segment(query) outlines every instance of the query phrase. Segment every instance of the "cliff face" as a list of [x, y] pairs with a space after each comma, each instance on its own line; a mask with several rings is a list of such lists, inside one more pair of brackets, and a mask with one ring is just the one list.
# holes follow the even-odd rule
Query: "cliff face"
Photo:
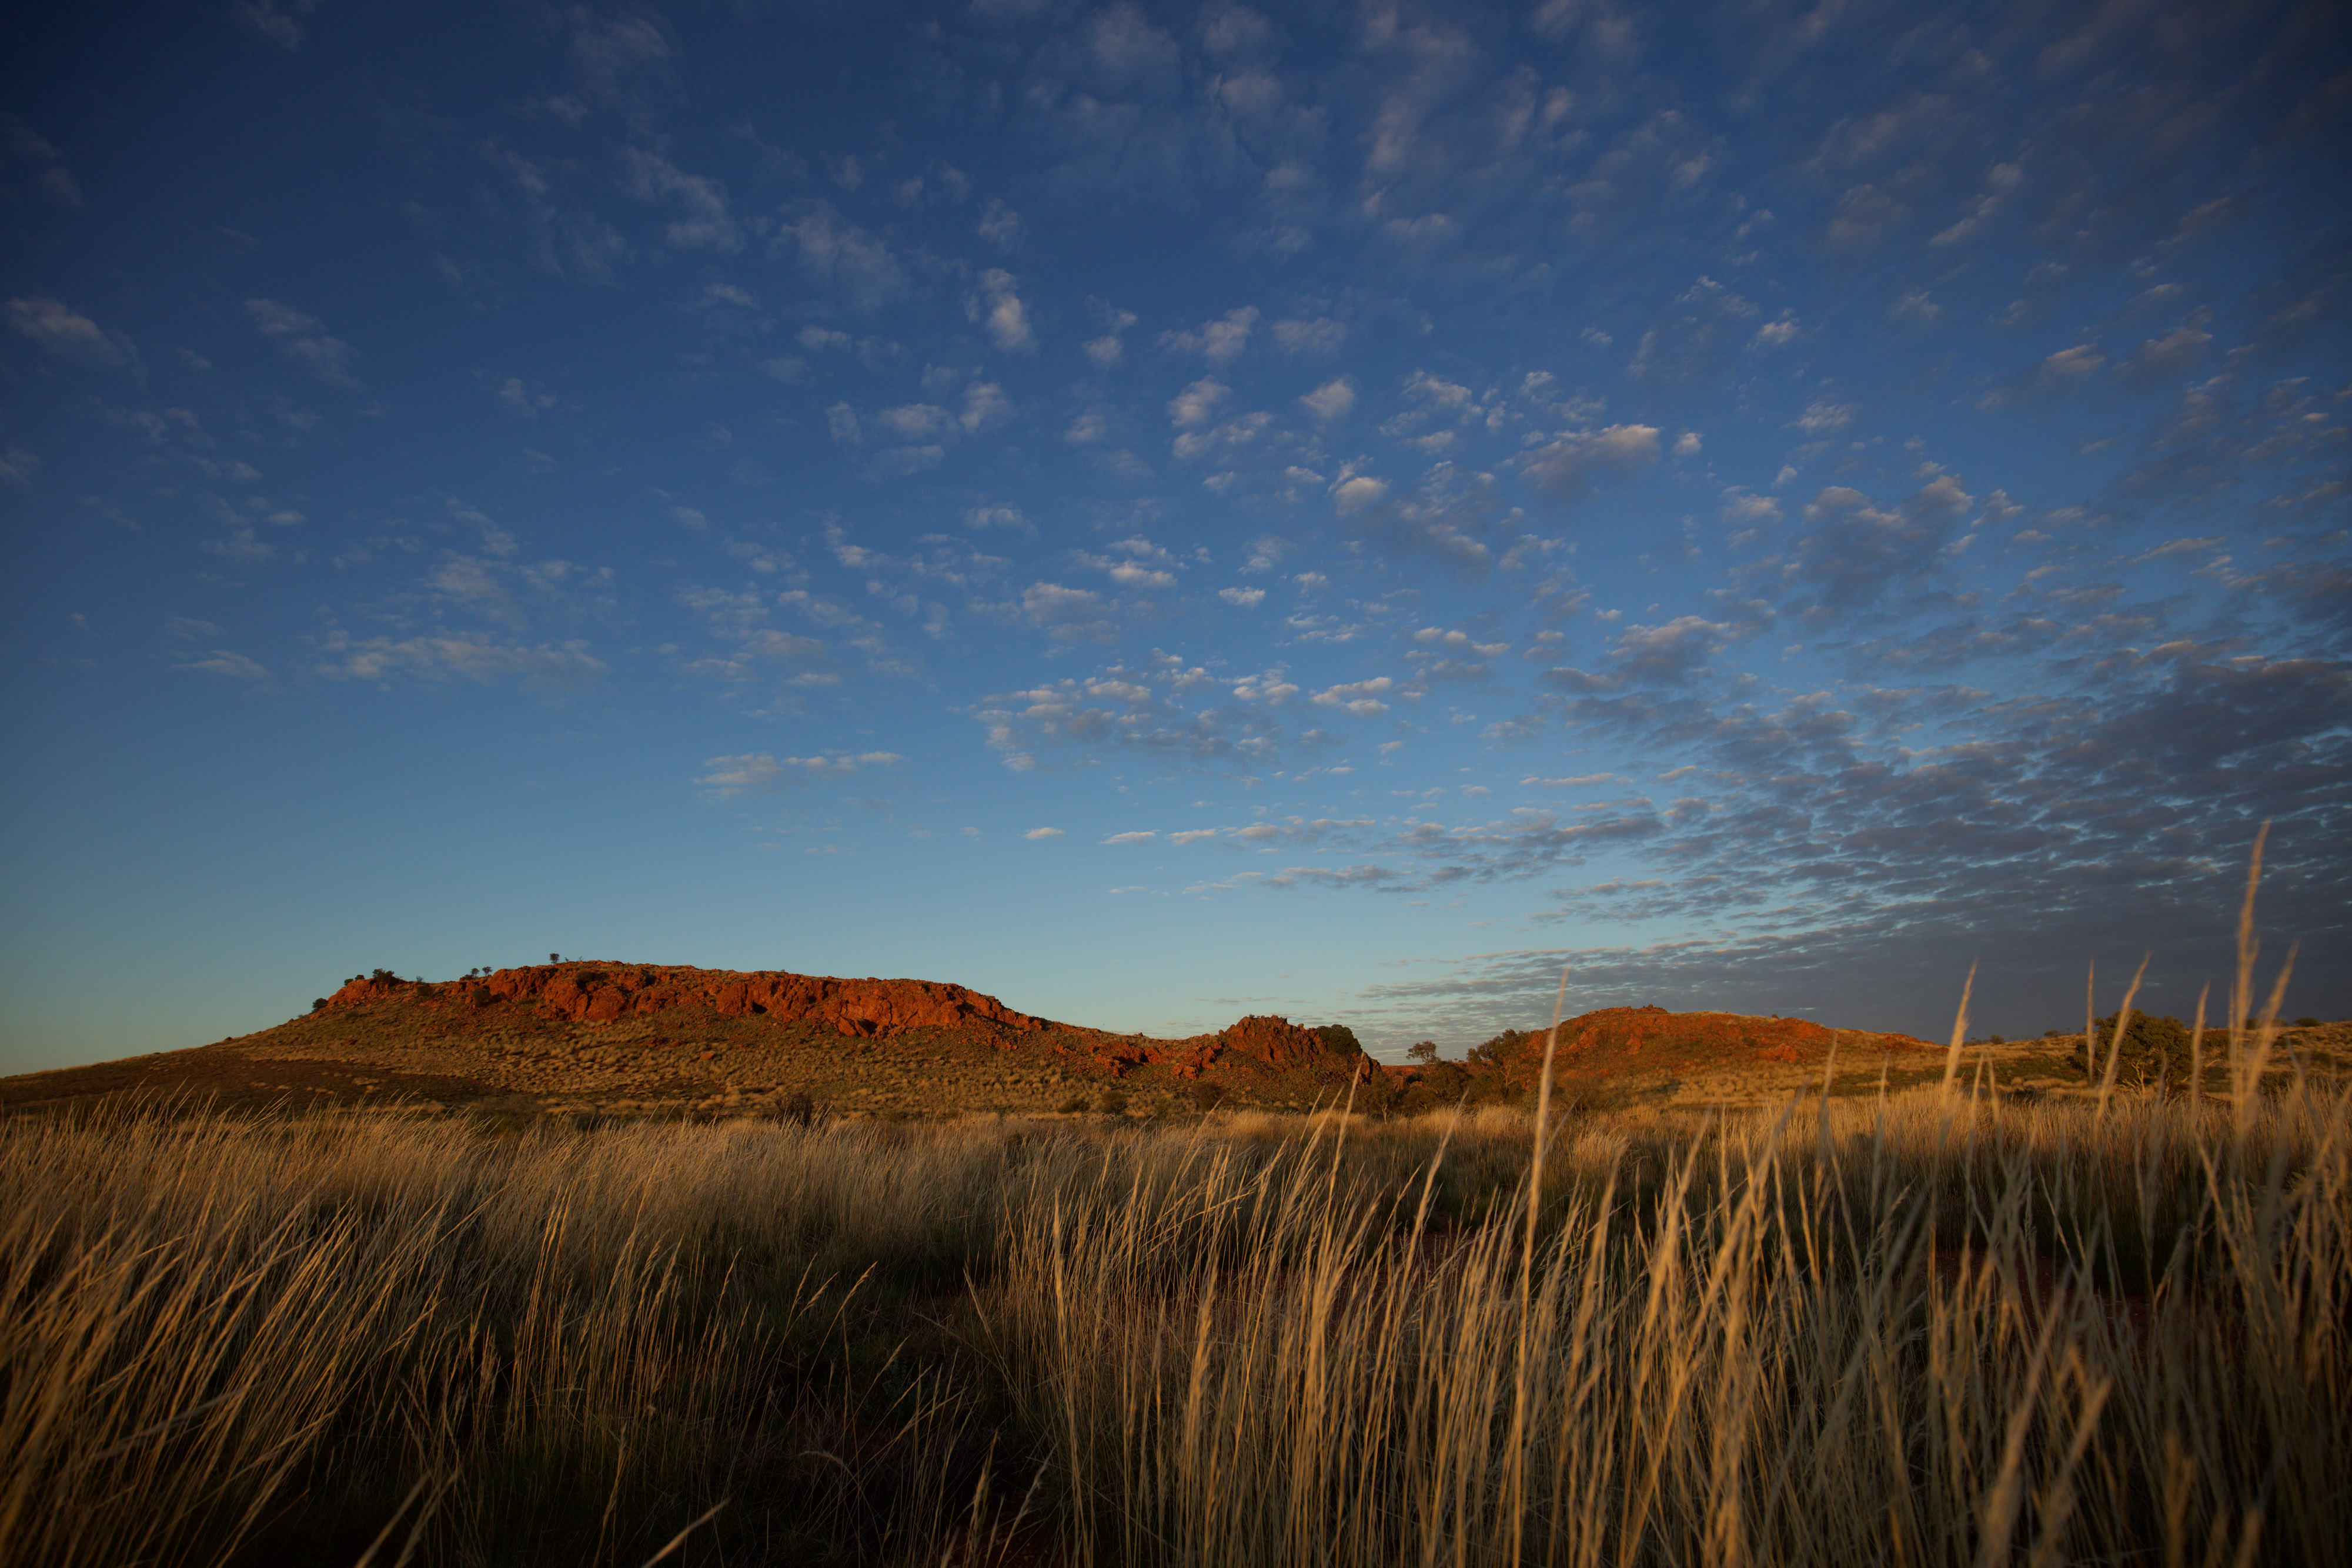
[[[678, 1009], [704, 1009], [728, 1019], [762, 1014], [781, 1021], [819, 1020], [830, 1024], [845, 1037], [870, 1038], [912, 1029], [980, 1029], [1009, 1034], [1033, 1033], [1051, 1028], [1049, 1021], [1015, 1011], [991, 997], [951, 984], [907, 979], [855, 979], [773, 972], [713, 971], [689, 967], [575, 963], [525, 967], [432, 988], [435, 994], [468, 1000], [480, 1007], [500, 1000], [533, 1006], [544, 1019], [601, 1022], [646, 1017]], [[327, 1000], [331, 1009], [415, 994], [419, 985], [395, 979], [362, 978], [350, 981]]]

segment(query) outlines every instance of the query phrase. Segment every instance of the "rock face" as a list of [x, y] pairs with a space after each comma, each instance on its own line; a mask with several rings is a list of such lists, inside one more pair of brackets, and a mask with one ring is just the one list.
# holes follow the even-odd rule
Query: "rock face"
[[[979, 1029], [1017, 1035], [1050, 1029], [1049, 1021], [1013, 1010], [995, 998], [950, 984], [908, 979], [853, 979], [776, 972], [711, 971], [690, 967], [566, 963], [500, 970], [485, 977], [431, 988], [436, 996], [455, 996], [478, 1006], [499, 1000], [534, 1005], [541, 1017], [575, 1021], [609, 1021], [698, 1008], [729, 1018], [763, 1015], [780, 1021], [820, 1020], [830, 1024], [843, 1036], [871, 1038], [913, 1029]], [[397, 979], [364, 978], [350, 981], [327, 1000], [330, 1009], [415, 993], [420, 985]]]

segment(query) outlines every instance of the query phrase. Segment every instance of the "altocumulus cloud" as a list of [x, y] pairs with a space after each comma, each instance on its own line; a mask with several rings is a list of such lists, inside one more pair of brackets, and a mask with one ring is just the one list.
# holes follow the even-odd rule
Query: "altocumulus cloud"
[[886, 751], [870, 751], [857, 754], [835, 753], [807, 757], [776, 757], [764, 752], [710, 758], [703, 765], [709, 770], [695, 781], [707, 796], [724, 799], [756, 793], [777, 793], [793, 785], [819, 779], [848, 777], [866, 768], [892, 767], [904, 763], [904, 756]]

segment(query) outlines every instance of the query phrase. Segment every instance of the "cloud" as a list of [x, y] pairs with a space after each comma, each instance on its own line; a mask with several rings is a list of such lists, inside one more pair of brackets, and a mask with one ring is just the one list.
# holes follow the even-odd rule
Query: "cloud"
[[[2303, 941], [2296, 976], [2340, 974], [2352, 943], [2334, 851], [2336, 786], [2352, 755], [2352, 671], [2324, 660], [2231, 656], [2187, 644], [2112, 660], [2104, 687], [1977, 701], [1970, 732], [1948, 745], [1923, 744], [1907, 729], [1874, 743], [1850, 715], [1816, 700], [1728, 712], [1704, 732], [1699, 754], [1717, 765], [1713, 796], [1664, 814], [1631, 876], [1559, 889], [1553, 918], [1584, 926], [1702, 919], [1738, 933], [1576, 951], [1571, 967], [1585, 1007], [1640, 1002], [1791, 1011], [1803, 1003], [1840, 1024], [1929, 1033], [1948, 1024], [1961, 977], [1975, 958], [1979, 1014], [2013, 1031], [2080, 1016], [2084, 964], [2126, 973], [2151, 946], [2158, 955], [2146, 1002], [2187, 1016], [2201, 979], [2229, 971], [2236, 889], [2257, 823], [2273, 821], [2262, 894], [2263, 924]], [[1521, 1019], [1546, 1012], [1563, 953], [1483, 955], [1382, 993], [1398, 1004], [1491, 1006]]]
[[1896, 507], [1879, 507], [1865, 494], [1846, 486], [1824, 487], [1804, 509], [1805, 530], [1794, 546], [1790, 566], [1795, 577], [1812, 587], [1822, 606], [1852, 611], [1871, 606], [1895, 589], [1916, 584], [1942, 563], [1942, 554], [1976, 501], [1953, 476], [1940, 476]]
[[840, 216], [829, 204], [820, 201], [808, 204], [798, 217], [779, 226], [771, 244], [771, 254], [796, 257], [808, 279], [829, 287], [846, 308], [866, 313], [906, 294], [908, 285], [905, 271], [882, 240]]
[[982, 274], [979, 291], [966, 298], [965, 308], [968, 319], [982, 324], [995, 346], [1003, 351], [1033, 351], [1035, 344], [1024, 304], [1016, 295], [1017, 278], [1002, 269], [989, 269]]
[[1125, 845], [1149, 842], [1158, 836], [1153, 831], [1137, 831], [1117, 833], [1099, 841], [1103, 845]]
[[1221, 369], [1238, 358], [1245, 350], [1260, 312], [1251, 306], [1230, 310], [1224, 317], [1205, 322], [1197, 330], [1171, 331], [1161, 334], [1160, 346], [1177, 353], [1200, 356], [1212, 369]]
[[2146, 340], [2117, 370], [2130, 379], [2147, 382], [2183, 374], [2197, 361], [2212, 340], [2212, 335], [2195, 324], [2185, 325], [2162, 337]]
[[1065, 836], [1064, 830], [1055, 827], [1041, 827], [1026, 831], [1022, 835], [1024, 840], [1038, 841], [1057, 838]]
[[[82, 199], [79, 187], [55, 147], [16, 116], [0, 111], [0, 156], [16, 168], [9, 172], [12, 182], [20, 169], [33, 192], [44, 199], [67, 206], [80, 206]], [[13, 188], [0, 187], [5, 193], [14, 194]]]
[[1310, 753], [1336, 743], [1320, 728], [1294, 729], [1284, 712], [1301, 691], [1280, 666], [1253, 674], [1228, 677], [1156, 650], [1143, 662], [1112, 664], [1092, 674], [990, 696], [975, 711], [990, 746], [1016, 771], [1034, 769], [1040, 752], [1057, 748], [1142, 752], [1168, 761], [1210, 769], [1237, 772], [1275, 766], [1293, 753]]
[[1023, 591], [1019, 609], [1022, 617], [1062, 641], [1107, 641], [1117, 632], [1118, 622], [1113, 609], [1101, 595], [1090, 590], [1076, 589], [1050, 581], [1037, 581]]
[[1167, 412], [1171, 423], [1181, 430], [1197, 430], [1210, 423], [1219, 407], [1229, 394], [1229, 388], [1212, 378], [1205, 378], [1190, 384], [1167, 404]]
[[984, 204], [974, 232], [984, 242], [1000, 252], [1008, 254], [1018, 247], [1022, 239], [1023, 225], [1021, 215], [1000, 199], [992, 198]]
[[1266, 593], [1263, 589], [1228, 587], [1218, 590], [1216, 597], [1223, 602], [1244, 609], [1254, 609], [1263, 602]]
[[1325, 354], [1336, 352], [1345, 342], [1347, 329], [1343, 323], [1326, 318], [1312, 319], [1285, 319], [1273, 323], [1272, 331], [1277, 345], [1286, 352], [1296, 354]]
[[11, 328], [54, 359], [89, 369], [116, 369], [138, 364], [137, 350], [129, 339], [119, 333], [107, 331], [60, 300], [47, 297], [9, 298], [5, 308]]
[[661, 154], [635, 146], [622, 149], [620, 185], [625, 194], [645, 203], [669, 203], [679, 209], [680, 216], [667, 226], [665, 241], [674, 250], [732, 253], [742, 246], [741, 232], [730, 212], [724, 184], [712, 178], [687, 173]]
[[541, 691], [576, 691], [592, 685], [607, 668], [588, 652], [588, 644], [576, 639], [561, 644], [523, 645], [499, 643], [486, 633], [457, 632], [396, 639], [385, 637], [353, 639], [339, 632], [321, 642], [316, 672], [328, 679], [387, 683], [406, 678], [432, 684], [456, 678], [486, 685], [511, 682]]
[[1021, 534], [1034, 538], [1038, 531], [1018, 507], [1008, 504], [969, 507], [962, 516], [966, 526], [976, 530], [996, 528]]
[[353, 390], [362, 388], [350, 369], [357, 352], [348, 344], [325, 333], [318, 319], [284, 304], [266, 298], [247, 299], [245, 308], [257, 329], [287, 356], [328, 384]]
[[268, 670], [247, 656], [226, 650], [215, 649], [199, 656], [189, 656], [176, 661], [174, 666], [182, 670], [216, 674], [225, 678], [259, 685], [273, 684], [274, 678]]
[[553, 394], [532, 389], [519, 378], [505, 378], [496, 391], [496, 398], [500, 406], [524, 418], [535, 420], [541, 413], [554, 406], [557, 401]]
[[778, 758], [764, 752], [709, 758], [703, 765], [709, 771], [694, 781], [709, 799], [731, 799], [751, 794], [772, 794], [816, 779], [849, 777], [866, 768], [894, 767], [906, 760], [899, 754], [877, 750], [856, 754], [829, 753], [815, 756]]
[[320, 0], [235, 0], [231, 13], [236, 22], [278, 47], [290, 52], [298, 48], [305, 36], [305, 20], [317, 10]]
[[1595, 431], [1564, 433], [1519, 459], [1521, 474], [1541, 491], [1562, 499], [1578, 499], [1588, 494], [1597, 478], [1624, 476], [1654, 463], [1658, 456], [1660, 430], [1652, 425], [1622, 423]]
[[1383, 500], [1390, 494], [1390, 486], [1384, 481], [1373, 476], [1360, 476], [1346, 479], [1333, 487], [1332, 496], [1335, 508], [1342, 515], [1359, 512]]
[[1370, 716], [1388, 711], [1390, 705], [1380, 698], [1396, 688], [1391, 677], [1381, 676], [1359, 682], [1337, 684], [1315, 694], [1310, 700], [1318, 706], [1336, 707], [1354, 716]]
[[1298, 400], [1318, 423], [1327, 424], [1345, 417], [1353, 408], [1357, 400], [1356, 387], [1351, 378], [1342, 375], [1327, 382]]

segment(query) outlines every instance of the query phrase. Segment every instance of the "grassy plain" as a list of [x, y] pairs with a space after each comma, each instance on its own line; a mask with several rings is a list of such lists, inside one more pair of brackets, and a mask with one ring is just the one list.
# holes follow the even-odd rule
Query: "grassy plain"
[[574, 1122], [334, 1109], [254, 1113], [113, 1102], [0, 1124], [0, 1560], [9, 1563], [2317, 1563], [2336, 1555], [2352, 1439], [2352, 1099], [2337, 1085], [2259, 1075], [2242, 1040], [2233, 1092], [2197, 1103], [2143, 1092], [2042, 1101], [1931, 1089], [1707, 1115], [1653, 1103], [1558, 1119], [1536, 1171], [1527, 1108], [1381, 1120], [1252, 1112], [1137, 1123], [988, 1115], [952, 1123]]

